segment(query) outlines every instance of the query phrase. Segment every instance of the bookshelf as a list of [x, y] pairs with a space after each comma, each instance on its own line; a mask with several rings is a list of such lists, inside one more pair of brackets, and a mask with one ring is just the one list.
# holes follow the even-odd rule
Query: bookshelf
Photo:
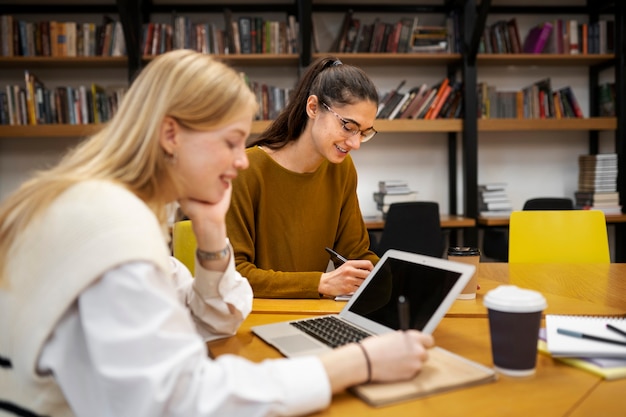
[[[587, 136], [588, 150], [592, 154], [611, 146], [620, 156], [620, 176], [618, 184], [622, 199], [626, 198], [626, 159], [624, 146], [626, 111], [622, 96], [618, 95], [616, 117], [597, 117], [597, 81], [610, 70], [618, 91], [623, 91], [626, 64], [623, 51], [625, 6], [621, 2], [580, 0], [576, 1], [554, 0], [537, 1], [511, 0], [430, 0], [381, 2], [372, 0], [338, 2], [330, 0], [279, 0], [272, 2], [245, 0], [232, 2], [165, 0], [158, 1], [136, 0], [112, 1], [108, 0], [70, 1], [31, 0], [27, 1], [12, 0], [3, 5], [2, 13], [43, 18], [49, 14], [71, 16], [118, 16], [124, 25], [128, 51], [128, 57], [0, 57], [0, 72], [28, 69], [47, 72], [43, 80], [68, 72], [90, 82], [104, 71], [115, 72], [118, 81], [128, 84], [133, 77], [151, 58], [140, 54], [141, 24], [176, 13], [180, 15], [213, 15], [220, 19], [226, 6], [236, 15], [262, 13], [289, 13], [295, 15], [300, 25], [300, 54], [248, 54], [215, 56], [241, 70], [257, 72], [261, 77], [285, 77], [287, 83], [295, 82], [301, 70], [313, 60], [329, 53], [313, 51], [312, 24], [316, 22], [316, 16], [335, 16], [339, 21], [349, 7], [357, 14], [424, 16], [444, 16], [454, 9], [462, 18], [464, 31], [460, 34], [462, 49], [457, 53], [332, 53], [344, 62], [363, 67], [377, 82], [381, 80], [381, 90], [389, 90], [405, 74], [417, 70], [433, 79], [458, 71], [465, 86], [464, 107], [466, 114], [476, 114], [476, 86], [484, 71], [509, 72], [514, 79], [525, 71], [531, 72], [539, 68], [557, 72], [584, 71], [589, 80], [586, 91], [590, 105], [584, 119], [523, 119], [478, 119], [474, 118], [426, 120], [376, 120], [376, 127], [393, 146], [432, 147], [438, 142], [436, 151], [444, 155], [440, 161], [447, 166], [439, 181], [439, 187], [445, 184], [449, 215], [456, 215], [459, 211], [469, 218], [477, 218], [477, 188], [479, 173], [479, 157], [487, 150], [481, 142], [482, 136], [502, 132], [504, 147], [539, 133], [564, 132]], [[478, 54], [478, 39], [491, 16], [516, 16], [521, 14], [541, 16], [551, 19], [559, 15], [580, 15], [591, 21], [607, 16], [615, 20], [616, 45], [614, 54]], [[42, 126], [0, 126], [0, 158], [10, 158], [3, 143], [15, 143], [17, 139], [27, 139], [34, 146], [64, 138], [81, 138], [99, 129], [97, 125], [46, 125]], [[616, 241], [619, 259], [626, 261], [626, 231], [617, 226]], [[478, 239], [478, 230], [467, 230], [463, 237], [465, 243], [475, 245]], [[258, 121], [253, 123], [252, 134], [258, 134], [268, 125], [269, 121]], [[566, 147], [569, 138], [562, 141]]]

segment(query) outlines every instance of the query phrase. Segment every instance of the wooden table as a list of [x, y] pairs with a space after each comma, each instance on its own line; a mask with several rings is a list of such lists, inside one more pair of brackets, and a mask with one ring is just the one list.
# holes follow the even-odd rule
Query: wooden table
[[[484, 216], [479, 216], [477, 220], [477, 224], [481, 226], [509, 226], [509, 217], [507, 216], [498, 217]], [[626, 214], [619, 215], [605, 215], [607, 224], [626, 223]]]
[[[441, 214], [440, 217], [441, 228], [459, 228], [474, 227], [476, 223], [475, 219], [456, 215]], [[365, 218], [365, 224], [368, 230], [383, 230], [384, 226], [384, 221], [382, 218], [372, 219]]]
[[[526, 378], [515, 378], [500, 376], [496, 382], [440, 394], [380, 408], [371, 407], [347, 392], [334, 396], [330, 407], [314, 416], [458, 416], [463, 415], [498, 416], [626, 416], [626, 379], [606, 381], [592, 374], [564, 364], [542, 354], [538, 354], [536, 375]], [[482, 263], [478, 269], [480, 289], [475, 300], [457, 300], [434, 333], [437, 345], [487, 366], [493, 366], [488, 325], [483, 300], [486, 291], [503, 284], [511, 284], [540, 291], [547, 299], [548, 307], [544, 313], [568, 314], [623, 315], [626, 311], [626, 264], [526, 264]], [[236, 336], [209, 343], [213, 355], [230, 353], [237, 354], [256, 362], [269, 358], [281, 358], [280, 353], [252, 334], [249, 327], [261, 324], [339, 311], [346, 303], [327, 299], [308, 300], [254, 299], [253, 312], [242, 325]]]
[[[546, 298], [549, 307], [543, 313], [552, 314], [626, 314], [626, 264], [530, 264], [480, 263], [478, 270], [478, 281], [480, 288], [477, 292], [477, 298], [473, 300], [457, 300], [448, 312], [447, 317], [486, 317], [486, 309], [483, 304], [484, 295], [491, 289], [503, 284], [511, 284], [540, 291]], [[347, 302], [328, 299], [257, 299], [253, 299], [253, 312], [271, 314], [327, 314], [339, 312]]]

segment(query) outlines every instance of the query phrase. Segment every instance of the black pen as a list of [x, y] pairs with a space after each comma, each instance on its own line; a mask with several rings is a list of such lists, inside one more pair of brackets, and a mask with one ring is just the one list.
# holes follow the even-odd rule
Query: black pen
[[332, 249], [328, 247], [325, 247], [325, 249], [331, 256], [331, 258], [336, 267], [337, 267], [348, 261], [348, 259], [347, 259]]
[[558, 328], [557, 329], [557, 333], [560, 334], [573, 337], [585, 339], [592, 340], [600, 342], [615, 344], [619, 345], [626, 346], [626, 342], [592, 335], [574, 331]]
[[626, 331], [620, 329], [610, 324], [606, 324], [607, 329], [611, 330], [617, 333], [623, 335], [621, 336], [626, 336]]
[[398, 299], [398, 310], [400, 329], [403, 330], [408, 330], [409, 328], [410, 314], [409, 303], [405, 296], [400, 295]]

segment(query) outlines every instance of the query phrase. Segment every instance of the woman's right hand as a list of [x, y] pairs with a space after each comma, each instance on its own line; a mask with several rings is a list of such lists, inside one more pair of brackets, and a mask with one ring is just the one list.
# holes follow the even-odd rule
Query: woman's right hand
[[371, 365], [371, 381], [381, 382], [403, 380], [411, 378], [419, 372], [428, 358], [428, 348], [434, 346], [434, 338], [430, 335], [414, 330], [398, 331], [378, 336], [369, 337], [360, 342], [369, 357]]
[[320, 294], [331, 296], [350, 294], [357, 290], [374, 267], [371, 261], [367, 260], [349, 260], [336, 269], [322, 274], [318, 288]]
[[339, 392], [351, 386], [371, 382], [387, 382], [405, 380], [412, 378], [422, 369], [428, 358], [428, 348], [434, 346], [434, 340], [431, 335], [422, 333], [416, 330], [397, 331], [381, 335], [368, 337], [360, 342], [360, 346], [355, 343], [345, 345], [320, 356], [330, 382], [333, 394]]

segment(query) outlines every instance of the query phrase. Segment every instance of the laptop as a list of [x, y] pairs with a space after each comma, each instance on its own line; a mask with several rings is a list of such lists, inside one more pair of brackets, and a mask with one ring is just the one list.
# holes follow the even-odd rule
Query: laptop
[[293, 357], [320, 354], [334, 348], [302, 329], [304, 324], [315, 323], [315, 319], [338, 320], [354, 331], [360, 333], [362, 337], [387, 333], [401, 328], [398, 300], [403, 296], [408, 303], [408, 327], [427, 333], [432, 333], [475, 272], [475, 266], [433, 257], [395, 250], [388, 250], [362, 284], [339, 313], [255, 326], [251, 329], [256, 335], [288, 357]]

